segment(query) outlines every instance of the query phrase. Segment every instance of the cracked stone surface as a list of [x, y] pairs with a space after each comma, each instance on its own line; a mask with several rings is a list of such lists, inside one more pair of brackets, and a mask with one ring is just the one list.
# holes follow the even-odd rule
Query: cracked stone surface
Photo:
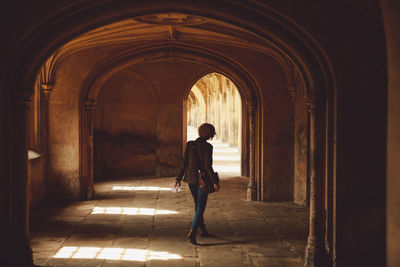
[[[291, 203], [279, 203], [249, 202], [245, 200], [248, 177], [221, 178], [221, 191], [210, 195], [205, 214], [205, 220], [210, 236], [205, 238], [197, 237], [198, 245], [194, 246], [185, 239], [193, 216], [194, 204], [187, 185], [183, 184], [181, 192], [173, 193], [167, 190], [175, 178], [161, 178], [125, 179], [96, 183], [96, 200], [71, 203], [57, 207], [51, 206], [43, 207], [32, 212], [31, 241], [35, 264], [39, 266], [163, 266], [191, 266], [195, 267], [238, 266], [302, 266], [308, 230], [308, 209]], [[113, 190], [114, 186], [122, 186], [122, 190]], [[71, 252], [63, 253], [69, 249]]]

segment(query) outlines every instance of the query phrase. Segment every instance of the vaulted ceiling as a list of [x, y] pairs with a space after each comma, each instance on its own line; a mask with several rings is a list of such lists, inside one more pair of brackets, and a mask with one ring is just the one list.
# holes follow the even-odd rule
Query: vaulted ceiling
[[50, 84], [54, 83], [54, 76], [58, 65], [68, 56], [79, 51], [87, 49], [113, 49], [119, 53], [135, 49], [154, 46], [184, 45], [191, 47], [195, 47], [209, 51], [217, 50], [221, 53], [226, 53], [226, 57], [232, 57], [227, 51], [226, 47], [233, 47], [264, 54], [274, 58], [280, 64], [288, 79], [290, 84], [294, 85], [304, 83], [299, 78], [297, 69], [285, 55], [271, 44], [268, 40], [262, 39], [253, 33], [229, 24], [211, 19], [196, 16], [174, 13], [166, 13], [139, 17], [128, 19], [107, 25], [93, 30], [81, 35], [60, 47], [52, 55], [43, 66], [40, 73], [42, 84]]

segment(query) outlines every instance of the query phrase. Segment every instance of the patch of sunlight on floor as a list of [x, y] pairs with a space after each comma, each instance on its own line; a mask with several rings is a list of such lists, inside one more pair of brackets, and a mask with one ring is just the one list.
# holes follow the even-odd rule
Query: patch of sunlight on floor
[[109, 214], [130, 215], [147, 215], [151, 216], [155, 215], [176, 214], [178, 214], [178, 212], [170, 210], [161, 210], [150, 208], [140, 208], [120, 207], [94, 207], [91, 213], [92, 214]]
[[221, 172], [236, 172], [240, 173], [240, 168], [241, 170], [240, 166], [230, 166], [218, 165], [214, 165], [213, 167], [214, 171]]
[[139, 187], [131, 186], [114, 186], [113, 185], [112, 190], [119, 191], [169, 191], [172, 189], [170, 188], [161, 187], [149, 186], [137, 186]]
[[160, 252], [142, 249], [118, 248], [111, 248], [89, 247], [71, 247], [67, 246], [61, 248], [56, 254], [53, 258], [71, 259], [99, 259], [114, 260], [135, 261], [158, 260], [171, 260], [182, 259], [182, 256], [177, 254], [173, 254], [166, 252]]
[[78, 249], [77, 250], [72, 257], [72, 258], [77, 259], [94, 259], [101, 249], [102, 248], [94, 247], [82, 247]]

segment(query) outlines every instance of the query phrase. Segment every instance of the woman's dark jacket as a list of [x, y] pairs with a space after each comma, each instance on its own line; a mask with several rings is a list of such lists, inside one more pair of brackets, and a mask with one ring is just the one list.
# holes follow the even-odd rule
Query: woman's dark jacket
[[214, 184], [218, 184], [218, 181], [215, 181], [214, 171], [212, 167], [212, 160], [213, 146], [204, 139], [199, 137], [195, 141], [191, 141], [187, 142], [183, 161], [183, 165], [176, 179], [177, 181], [181, 181], [183, 176], [183, 180], [188, 183], [198, 185], [199, 183], [199, 172], [205, 172]]

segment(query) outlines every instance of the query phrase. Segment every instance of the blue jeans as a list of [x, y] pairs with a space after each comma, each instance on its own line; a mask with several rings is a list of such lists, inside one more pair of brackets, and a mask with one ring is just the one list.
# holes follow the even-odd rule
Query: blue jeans
[[203, 228], [205, 228], [203, 215], [204, 215], [205, 208], [207, 203], [208, 193], [201, 190], [199, 186], [200, 185], [189, 184], [189, 187], [194, 200], [195, 208], [195, 213], [194, 218], [192, 224], [192, 231], [196, 231], [198, 227]]

